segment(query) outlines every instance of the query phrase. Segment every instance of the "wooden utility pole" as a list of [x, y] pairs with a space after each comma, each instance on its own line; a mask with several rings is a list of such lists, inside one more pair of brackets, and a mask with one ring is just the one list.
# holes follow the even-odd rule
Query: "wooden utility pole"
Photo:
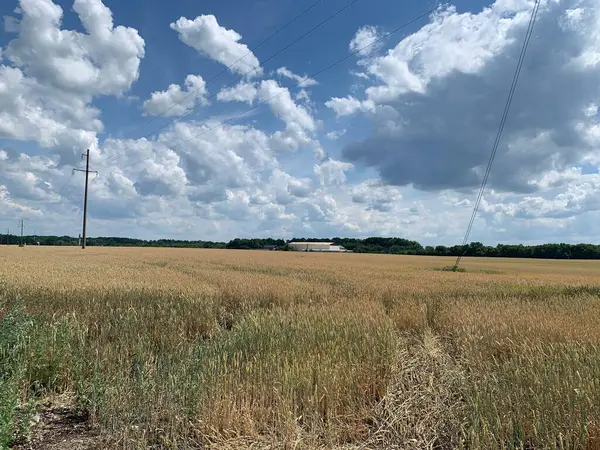
[[19, 247], [23, 247], [24, 245], [23, 239], [24, 231], [24, 221], [25, 220], [21, 219], [21, 233]]
[[98, 172], [94, 170], [90, 170], [90, 153], [89, 149], [81, 156], [86, 158], [86, 166], [85, 170], [76, 168], [72, 169], [75, 171], [85, 172], [85, 184], [84, 199], [83, 222], [82, 240], [81, 243], [82, 249], [85, 249], [86, 245], [86, 225], [87, 213], [88, 195], [89, 177], [89, 173], [93, 172], [97, 174]]

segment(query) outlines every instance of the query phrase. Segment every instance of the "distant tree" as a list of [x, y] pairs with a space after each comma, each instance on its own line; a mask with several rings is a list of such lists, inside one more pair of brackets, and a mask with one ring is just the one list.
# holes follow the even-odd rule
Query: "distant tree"
[[435, 247], [435, 254], [441, 256], [447, 256], [448, 252], [448, 248], [442, 245], [439, 245]]
[[[424, 247], [416, 241], [393, 237], [346, 238], [336, 237], [311, 239], [294, 237], [293, 241], [333, 242], [357, 253], [380, 253], [418, 255], [493, 257], [518, 258], [573, 259], [600, 259], [600, 245], [582, 243], [578, 244], [555, 243], [531, 246], [507, 244], [499, 244], [495, 247], [486, 246], [480, 242], [472, 242], [467, 245]], [[87, 245], [92, 246], [166, 247], [184, 248], [247, 249], [260, 249], [274, 247], [280, 250], [290, 250], [289, 246], [283, 239], [265, 238], [237, 238], [227, 242], [175, 240], [171, 239], [147, 240], [119, 237], [97, 237], [87, 239]], [[24, 242], [28, 245], [35, 245], [39, 243], [46, 246], [78, 246], [78, 238], [67, 236], [24, 236]], [[8, 240], [13, 245], [20, 241], [20, 236], [12, 235], [2, 241]]]

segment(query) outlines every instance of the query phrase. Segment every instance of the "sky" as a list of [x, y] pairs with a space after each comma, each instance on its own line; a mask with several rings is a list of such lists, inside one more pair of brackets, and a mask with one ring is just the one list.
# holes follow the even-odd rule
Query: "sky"
[[[449, 2], [394, 0], [128, 0], [3, 0], [0, 4], [3, 30], [0, 36], [0, 233], [16, 229], [23, 218], [27, 234], [79, 235], [81, 226], [84, 178], [81, 154], [90, 148], [92, 168], [99, 172], [90, 179], [88, 235], [211, 240], [266, 237], [400, 236], [429, 245], [461, 243], [491, 151], [534, 4], [533, 0], [456, 0]], [[515, 95], [470, 240], [487, 243], [600, 242], [600, 151], [600, 4], [595, 0], [542, 0]]]

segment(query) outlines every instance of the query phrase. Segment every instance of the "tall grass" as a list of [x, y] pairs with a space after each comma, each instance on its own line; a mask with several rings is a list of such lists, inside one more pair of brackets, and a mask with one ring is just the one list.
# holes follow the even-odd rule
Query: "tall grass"
[[365, 255], [320, 255], [252, 252], [126, 249], [25, 249], [10, 249], [0, 271], [0, 372], [0, 447], [26, 431], [23, 404], [67, 392], [88, 413], [92, 425], [99, 430], [102, 448], [235, 448], [278, 445], [284, 448], [507, 448], [600, 449], [600, 325], [599, 270], [588, 263], [511, 261], [466, 260], [467, 273], [435, 271], [448, 263], [442, 258], [412, 258]]
[[23, 436], [27, 434], [32, 411], [26, 403], [28, 397], [27, 393], [20, 392], [22, 388], [28, 384], [24, 382], [27, 378], [28, 341], [34, 326], [33, 318], [29, 317], [22, 311], [20, 298], [4, 295], [6, 290], [0, 289], [0, 448], [6, 448], [13, 444], [18, 436]]

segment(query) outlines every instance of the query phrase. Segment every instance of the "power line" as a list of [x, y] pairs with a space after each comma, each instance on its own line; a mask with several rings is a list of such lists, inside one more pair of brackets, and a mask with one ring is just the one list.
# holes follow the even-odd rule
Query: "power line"
[[[521, 51], [511, 85], [506, 103], [490, 156], [478, 194], [471, 217], [466, 230], [462, 244], [464, 246], [466, 245], [476, 217], [489, 177], [494, 160], [500, 143], [512, 102], [527, 50], [533, 31], [540, 4], [540, 0], [536, 0], [533, 8]], [[465, 252], [459, 255], [453, 267], [457, 268]]]
[[[310, 78], [315, 78], [330, 69], [345, 61], [368, 48], [375, 45], [383, 40], [426, 17], [451, 2], [450, 0], [444, 2], [389, 32], [381, 36], [369, 44], [357, 49], [322, 69], [308, 76]], [[221, 126], [245, 115], [263, 105], [278, 97], [289, 90], [299, 86], [305, 81], [301, 80], [288, 87], [282, 87], [280, 92], [267, 99], [260, 102], [248, 109], [225, 120], [219, 122], [215, 125], [195, 135], [190, 138], [180, 142], [168, 148], [172, 149], [178, 147], [211, 131]], [[150, 156], [128, 165], [121, 167], [121, 170], [140, 163], [152, 157]]]
[[[268, 62], [273, 59], [316, 30], [328, 22], [359, 1], [360, 0], [352, 0], [347, 4], [339, 9], [322, 21], [300, 36], [295, 39], [263, 61], [262, 63], [248, 71], [223, 88], [221, 89], [226, 89], [233, 86], [240, 81], [253, 72], [262, 67]], [[201, 106], [206, 105], [209, 101], [217, 96], [219, 92], [216, 92], [188, 110], [170, 120], [163, 125], [151, 132], [144, 135], [139, 139], [147, 138], [155, 134], [164, 129], [178, 120], [188, 115]], [[296, 86], [302, 83], [302, 81], [296, 84]], [[200, 88], [194, 92], [198, 92]]]
[[69, 183], [74, 175], [75, 170], [74, 168], [71, 172], [70, 176], [67, 179], [60, 187], [56, 192], [59, 197], [60, 197], [63, 191]]
[[[77, 167], [73, 167], [75, 168], [72, 168], [71, 173], [69, 176], [61, 186], [56, 190], [56, 194], [60, 197], [63, 191], [69, 184], [76, 171], [85, 171], [85, 169]], [[97, 177], [99, 176], [98, 171], [92, 168], [90, 168], [90, 173], [95, 173]], [[51, 204], [59, 203], [61, 202], [51, 202]]]
[[[59, 189], [56, 190], [56, 194], [60, 197], [65, 188], [68, 186], [74, 175], [76, 171], [84, 171], [84, 169], [75, 167], [73, 168], [72, 168], [70, 176], [67, 179], [62, 185], [60, 185]], [[59, 202], [52, 202], [52, 204], [61, 203]], [[97, 171], [93, 170], [90, 171], [97, 173]]]

